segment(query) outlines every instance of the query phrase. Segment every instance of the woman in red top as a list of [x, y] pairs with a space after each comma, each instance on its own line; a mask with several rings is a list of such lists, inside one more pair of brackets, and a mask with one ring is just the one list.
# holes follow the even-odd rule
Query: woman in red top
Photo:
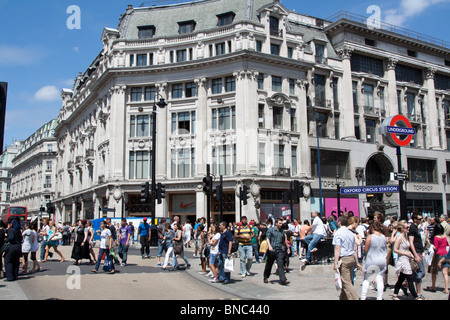
[[[449, 244], [447, 239], [444, 235], [444, 229], [439, 222], [437, 223], [434, 228], [433, 236], [434, 234], [433, 246], [434, 252], [435, 252], [431, 266], [429, 267], [429, 271], [432, 275], [432, 286], [427, 288], [427, 290], [432, 292], [436, 292], [436, 280], [439, 269], [438, 264], [442, 257], [447, 254], [447, 248], [450, 244]], [[445, 284], [445, 288], [444, 293], [448, 294], [449, 281], [448, 272], [448, 268], [442, 268]]]

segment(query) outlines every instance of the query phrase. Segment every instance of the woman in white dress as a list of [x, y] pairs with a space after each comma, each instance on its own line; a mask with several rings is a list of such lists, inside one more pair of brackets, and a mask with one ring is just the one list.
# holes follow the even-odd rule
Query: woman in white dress
[[376, 220], [372, 226], [372, 231], [367, 237], [364, 249], [366, 255], [362, 270], [364, 274], [364, 279], [362, 285], [361, 300], [366, 300], [368, 290], [370, 282], [369, 278], [373, 275], [375, 275], [377, 286], [377, 300], [382, 300], [384, 289], [384, 276], [387, 267], [386, 263], [387, 249], [387, 240], [383, 233], [384, 229], [382, 224]]
[[397, 229], [400, 233], [397, 237], [394, 246], [394, 251], [398, 256], [395, 268], [395, 272], [398, 276], [398, 280], [395, 286], [393, 300], [400, 300], [398, 297], [398, 293], [401, 288], [403, 283], [407, 279], [408, 287], [411, 293], [416, 300], [423, 300], [423, 298], [418, 296], [416, 292], [413, 280], [413, 272], [411, 268], [410, 259], [411, 257], [414, 258], [414, 256], [410, 250], [410, 244], [407, 238], [407, 234], [410, 228], [402, 222], [398, 222]]

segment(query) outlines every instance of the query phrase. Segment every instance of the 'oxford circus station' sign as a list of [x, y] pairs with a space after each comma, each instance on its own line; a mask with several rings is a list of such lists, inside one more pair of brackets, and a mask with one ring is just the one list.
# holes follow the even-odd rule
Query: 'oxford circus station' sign
[[395, 147], [404, 147], [408, 145], [411, 141], [416, 132], [409, 121], [405, 116], [401, 115], [397, 115], [392, 117], [386, 118], [383, 122], [379, 130], [380, 134], [384, 136], [386, 141], [390, 146]]

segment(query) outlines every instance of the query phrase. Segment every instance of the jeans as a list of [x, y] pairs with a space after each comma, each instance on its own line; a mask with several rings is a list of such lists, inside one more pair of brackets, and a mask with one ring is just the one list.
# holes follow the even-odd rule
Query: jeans
[[317, 244], [323, 237], [323, 235], [315, 234], [311, 234], [313, 235], [309, 235], [304, 238], [305, 241], [308, 246], [308, 248], [306, 256], [306, 260], [310, 261], [311, 259], [311, 250], [315, 248]]
[[[96, 264], [95, 269], [97, 272], [98, 270], [103, 256], [105, 253], [105, 262], [108, 259], [112, 259], [112, 257], [110, 257], [110, 251], [111, 250], [107, 249], [100, 248]], [[114, 271], [114, 263], [112, 263], [112, 268]]]
[[[174, 252], [173, 256], [172, 265], [173, 268], [175, 268], [179, 266], [177, 259], [177, 256]], [[184, 254], [184, 245], [182, 251], [182, 253], [178, 255], [185, 261], [187, 267], [188, 264], [189, 266], [189, 261], [187, 259]]]
[[230, 272], [226, 272], [224, 271], [225, 259], [227, 259], [227, 254], [225, 253], [219, 253], [219, 265], [218, 263], [219, 271], [219, 281], [224, 282], [222, 281], [230, 282], [231, 280], [231, 274]]
[[40, 244], [40, 259], [42, 262], [45, 258], [45, 254], [46, 248], [48, 244], [48, 241], [46, 240], [42, 240]]
[[419, 256], [421, 260], [420, 261], [418, 264], [419, 265], [419, 269], [413, 274], [413, 281], [420, 284], [425, 276], [425, 270], [423, 258], [423, 254], [422, 253], [418, 253]]
[[259, 246], [256, 242], [255, 244], [252, 244], [253, 254], [254, 252], [256, 262], [259, 263], [260, 263], [259, 250]]
[[[173, 250], [173, 246], [169, 247], [168, 247], [166, 252], [165, 259], [163, 266], [163, 268], [166, 268], [169, 262], [170, 257], [172, 257], [172, 261], [173, 260], [174, 254]], [[172, 267], [174, 267], [173, 264]]]
[[163, 250], [166, 251], [167, 251], [165, 247], [164, 243], [162, 239], [158, 239], [158, 246], [157, 253], [157, 257], [162, 257]]
[[124, 245], [126, 244], [119, 243], [118, 250], [118, 254], [121, 259], [122, 259], [122, 263], [126, 263], [127, 261], [127, 255], [129, 247], [129, 246]]
[[285, 282], [287, 280], [285, 274], [284, 268], [283, 268], [285, 256], [285, 252], [281, 250], [273, 251], [269, 251], [269, 249], [266, 253], [267, 257], [267, 260], [266, 265], [264, 271], [264, 279], [268, 279], [270, 276], [273, 265], [275, 261], [276, 261], [278, 268], [278, 274], [281, 282]]
[[239, 250], [240, 262], [240, 271], [241, 275], [246, 275], [247, 271], [249, 274], [252, 265], [253, 255], [253, 250], [252, 245], [247, 245], [243, 246], [239, 245], [238, 252]]

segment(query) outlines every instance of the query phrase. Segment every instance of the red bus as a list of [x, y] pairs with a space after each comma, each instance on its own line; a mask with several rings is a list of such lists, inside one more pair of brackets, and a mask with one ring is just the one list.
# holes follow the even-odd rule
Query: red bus
[[1, 215], [1, 219], [4, 223], [8, 223], [7, 222], [10, 217], [17, 217], [20, 219], [22, 227], [27, 221], [27, 209], [26, 207], [16, 206], [10, 206], [3, 210], [3, 211]]

